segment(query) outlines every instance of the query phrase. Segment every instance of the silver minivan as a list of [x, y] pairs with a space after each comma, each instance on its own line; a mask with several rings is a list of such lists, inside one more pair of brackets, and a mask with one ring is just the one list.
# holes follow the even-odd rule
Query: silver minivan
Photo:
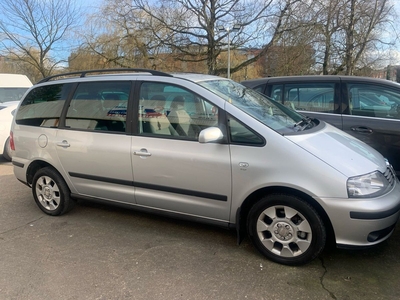
[[120, 69], [69, 73], [46, 78], [32, 87], [19, 106], [12, 127], [10, 143], [13, 153], [12, 161], [16, 178], [32, 188], [33, 196], [40, 209], [48, 215], [61, 215], [71, 209], [77, 198], [101, 201], [184, 219], [199, 221], [236, 229], [239, 241], [247, 234], [257, 249], [268, 258], [281, 264], [296, 265], [308, 262], [320, 254], [329, 238], [339, 247], [348, 248], [372, 246], [386, 240], [392, 233], [399, 217], [400, 203], [400, 185], [389, 162], [376, 151], [357, 139], [322, 121], [305, 117], [279, 103], [233, 81], [215, 76], [195, 74], [170, 74], [152, 70], [132, 69]]

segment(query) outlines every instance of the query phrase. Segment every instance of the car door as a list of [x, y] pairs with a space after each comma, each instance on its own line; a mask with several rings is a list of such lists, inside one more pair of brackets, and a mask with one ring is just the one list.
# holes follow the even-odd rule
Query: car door
[[400, 174], [400, 89], [381, 84], [352, 81], [347, 81], [345, 84], [346, 91], [349, 96], [349, 110], [348, 114], [343, 114], [343, 130], [368, 144], [380, 152], [392, 164], [398, 175]]
[[134, 203], [134, 193], [130, 151], [131, 143], [131, 137], [126, 134], [126, 116], [128, 100], [132, 83], [128, 81], [108, 81], [106, 82], [83, 82], [78, 85], [72, 97], [67, 110], [58, 130], [56, 148], [58, 156], [64, 170], [68, 174], [68, 178], [79, 195], [129, 203]]
[[[229, 220], [231, 200], [231, 168], [229, 148], [228, 144], [222, 143], [198, 143], [198, 135], [201, 130], [211, 126], [218, 126], [218, 116], [215, 109], [211, 111], [206, 107], [212, 107], [212, 103], [207, 101], [187, 88], [167, 82], [156, 82], [148, 81], [140, 83], [139, 90], [137, 134], [132, 139], [132, 161], [135, 190], [135, 197], [138, 205], [160, 210], [188, 215], [194, 217], [204, 217], [212, 220], [225, 222]], [[179, 104], [175, 101], [179, 93]]]

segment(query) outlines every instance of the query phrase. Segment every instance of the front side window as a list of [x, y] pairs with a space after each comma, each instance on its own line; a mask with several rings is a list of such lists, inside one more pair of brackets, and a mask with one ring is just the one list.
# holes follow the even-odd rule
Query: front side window
[[127, 81], [121, 82], [114, 81], [112, 82], [100, 82], [80, 83], [71, 100], [66, 117], [66, 127], [73, 129], [90, 130], [112, 132], [125, 132], [126, 124], [127, 105], [130, 91], [131, 83]]
[[71, 84], [53, 84], [55, 85], [42, 86], [32, 89], [22, 102], [16, 116], [16, 123], [23, 125], [47, 127], [58, 127], [60, 115], [65, 102], [71, 89]]
[[218, 122], [218, 109], [201, 97], [186, 89], [172, 84], [155, 82], [145, 82], [141, 84], [140, 94], [138, 127], [139, 125], [139, 134], [153, 136], [176, 137], [193, 140], [197, 140], [200, 131], [211, 126], [217, 126]]
[[228, 116], [228, 122], [229, 134], [231, 143], [236, 144], [254, 146], [261, 146], [265, 144], [265, 143], [262, 137], [261, 137], [242, 123], [233, 117], [232, 116]]
[[400, 90], [396, 90], [388, 87], [369, 84], [361, 84], [358, 83], [354, 84], [348, 84], [348, 89], [350, 113], [353, 115], [394, 119], [400, 119]]

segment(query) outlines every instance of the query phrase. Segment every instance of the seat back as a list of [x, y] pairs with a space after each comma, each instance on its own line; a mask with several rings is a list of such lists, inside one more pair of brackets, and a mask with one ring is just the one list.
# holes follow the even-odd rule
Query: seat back
[[168, 119], [170, 122], [172, 126], [180, 136], [190, 136], [191, 124], [191, 119], [190, 115], [186, 112], [184, 98], [181, 96], [176, 96], [172, 101], [170, 107], [170, 112], [168, 115]]

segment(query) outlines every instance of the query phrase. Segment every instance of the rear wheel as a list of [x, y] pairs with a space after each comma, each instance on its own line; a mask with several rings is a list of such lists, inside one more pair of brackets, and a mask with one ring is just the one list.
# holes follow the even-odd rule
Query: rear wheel
[[70, 196], [70, 192], [68, 187], [62, 177], [53, 169], [49, 167], [44, 168], [39, 170], [35, 175], [33, 179], [32, 191], [35, 201], [41, 210], [47, 214], [55, 216], [64, 214], [72, 208], [75, 202]]
[[291, 195], [281, 194], [271, 194], [263, 198], [252, 207], [249, 213], [247, 226], [250, 239], [258, 250], [269, 259], [282, 264], [291, 265], [298, 265], [306, 263], [314, 259], [323, 251], [326, 241], [326, 232], [324, 224], [321, 218], [314, 208], [308, 203], [302, 199]]

